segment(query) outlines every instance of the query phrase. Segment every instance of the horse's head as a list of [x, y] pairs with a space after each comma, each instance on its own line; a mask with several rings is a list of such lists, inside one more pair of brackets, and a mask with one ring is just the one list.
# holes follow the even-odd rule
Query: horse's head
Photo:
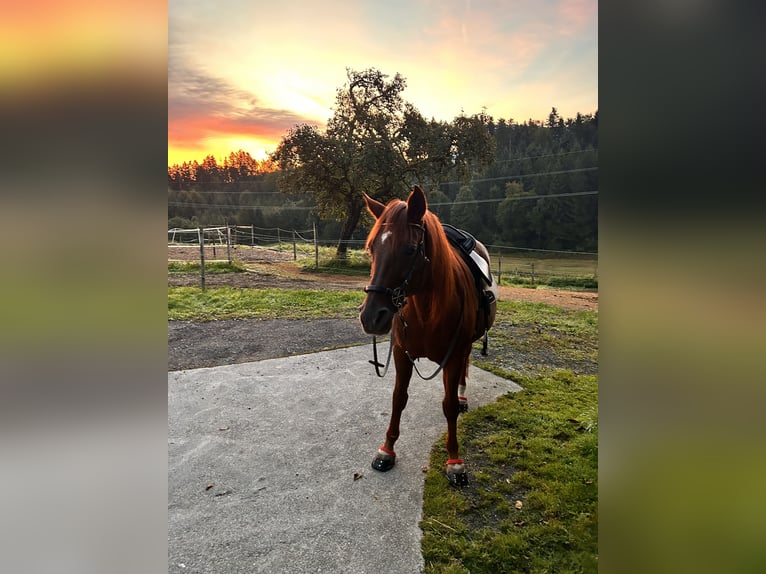
[[366, 296], [361, 308], [360, 321], [365, 332], [374, 335], [383, 335], [390, 331], [394, 315], [406, 302], [406, 296], [412, 293], [416, 273], [427, 260], [425, 253], [425, 230], [423, 219], [427, 209], [425, 196], [420, 186], [415, 186], [406, 201], [394, 200], [385, 205], [365, 195], [365, 200], [369, 211], [376, 220], [367, 240], [367, 248], [372, 258], [371, 278], [370, 283], [365, 289]]

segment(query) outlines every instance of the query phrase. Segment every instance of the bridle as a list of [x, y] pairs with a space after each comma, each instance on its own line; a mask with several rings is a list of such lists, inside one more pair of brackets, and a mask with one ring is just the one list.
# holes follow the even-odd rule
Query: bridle
[[[398, 312], [394, 318], [398, 317], [402, 324], [406, 333], [407, 324], [403, 315], [402, 308], [406, 303], [407, 291], [418, 261], [420, 254], [426, 263], [431, 262], [425, 252], [425, 244], [426, 230], [423, 224], [409, 223], [422, 231], [421, 238], [418, 244], [410, 267], [403, 281], [399, 286], [392, 288], [371, 284], [364, 287], [364, 293], [381, 293], [390, 296], [392, 303]], [[429, 380], [433, 378], [444, 368], [454, 349], [459, 335], [463, 320], [463, 310], [461, 304], [460, 319], [446, 354], [436, 370], [427, 377], [421, 374], [409, 352], [404, 352], [419, 376], [425, 380]], [[377, 340], [373, 335], [373, 360], [369, 361], [375, 368], [378, 377], [384, 377], [388, 370], [393, 349], [395, 329], [392, 328], [387, 360], [385, 365], [379, 362], [377, 351]], [[383, 373], [380, 372], [380, 367], [384, 367]]]
[[392, 304], [399, 312], [406, 303], [407, 291], [420, 256], [422, 256], [426, 263], [431, 262], [425, 253], [425, 243], [426, 231], [424, 225], [413, 223], [408, 224], [421, 230], [421, 237], [419, 241], [409, 269], [402, 283], [398, 286], [394, 288], [386, 287], [380, 285], [370, 284], [364, 287], [363, 291], [366, 293], [381, 293], [390, 296]]

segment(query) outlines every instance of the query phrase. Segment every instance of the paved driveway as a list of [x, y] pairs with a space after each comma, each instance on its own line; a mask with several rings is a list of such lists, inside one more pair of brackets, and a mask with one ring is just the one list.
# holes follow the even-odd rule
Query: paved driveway
[[[440, 377], [426, 382], [415, 376], [410, 385], [410, 399], [402, 419], [396, 467], [384, 475], [371, 469], [370, 461], [383, 439], [389, 418], [394, 366], [383, 380], [376, 377], [368, 360], [372, 358], [371, 344], [337, 350], [227, 366], [170, 372], [168, 376], [168, 556], [170, 573], [376, 573], [380, 572], [417, 573], [424, 568], [420, 549], [423, 473], [432, 445], [447, 428], [441, 409], [442, 387]], [[472, 409], [520, 387], [472, 366], [467, 395]], [[423, 360], [421, 371], [430, 373], [436, 365]]]

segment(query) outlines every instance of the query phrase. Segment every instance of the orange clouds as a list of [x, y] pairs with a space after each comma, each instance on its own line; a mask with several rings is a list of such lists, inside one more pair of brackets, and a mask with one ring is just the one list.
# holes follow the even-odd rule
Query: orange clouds
[[200, 161], [207, 155], [211, 154], [220, 160], [231, 152], [241, 149], [248, 152], [257, 159], [263, 159], [267, 154], [275, 149], [282, 137], [292, 125], [282, 126], [230, 118], [201, 115], [168, 122], [168, 159], [169, 165], [195, 160]]
[[[201, 0], [189, 0], [182, 9], [171, 4], [169, 17], [168, 134], [170, 147], [201, 150], [215, 142], [272, 142], [271, 150], [291, 127], [301, 122], [322, 124], [331, 116], [335, 90], [346, 82], [345, 69], [377, 68], [386, 74], [402, 73], [408, 83], [403, 97], [428, 117], [449, 121], [461, 113], [476, 114], [484, 107], [496, 118], [545, 119], [554, 105], [564, 117], [597, 110], [596, 0], [555, 0], [539, 3], [511, 0], [443, 0], [416, 0], [381, 12], [378, 2], [359, 0], [350, 11], [347, 2], [332, 0], [296, 10], [287, 3], [269, 3], [255, 8], [249, 3], [225, 0], [214, 6]], [[233, 20], [230, 12], [236, 8], [241, 17]]]

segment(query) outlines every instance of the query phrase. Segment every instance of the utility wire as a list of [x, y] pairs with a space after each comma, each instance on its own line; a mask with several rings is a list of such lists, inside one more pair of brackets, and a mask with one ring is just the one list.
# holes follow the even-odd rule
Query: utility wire
[[561, 153], [532, 156], [502, 160], [496, 160], [493, 165], [496, 164], [506, 163], [525, 160], [552, 157], [556, 157], [578, 153], [594, 152], [598, 152], [598, 148], [592, 148], [594, 149], [575, 150]]
[[540, 195], [535, 195], [508, 197], [485, 199], [480, 199], [449, 202], [440, 202], [428, 203], [429, 206], [444, 206], [500, 202], [506, 201], [516, 201], [530, 199], [538, 199], [575, 196], [590, 195], [595, 195], [599, 193], [598, 189], [590, 191], [576, 192], [567, 193]]
[[[598, 190], [590, 190], [592, 191], [573, 192], [567, 193], [540, 195], [532, 195], [486, 199], [479, 199], [449, 202], [439, 202], [429, 203], [430, 206], [445, 206], [499, 202], [506, 201], [515, 201], [533, 199], [540, 199], [564, 197], [569, 197], [600, 194]], [[197, 207], [215, 209], [215, 208], [266, 209], [305, 210], [309, 210], [316, 209], [316, 206], [272, 206], [250, 205], [216, 204], [207, 204], [191, 202], [168, 202], [168, 205], [179, 207]]]
[[[588, 168], [578, 168], [567, 170], [552, 171], [529, 174], [523, 174], [503, 176], [490, 178], [474, 179], [470, 180], [470, 183], [478, 183], [490, 181], [495, 181], [518, 178], [534, 177], [550, 175], [555, 175], [578, 172], [598, 170], [598, 167], [590, 167]], [[449, 182], [444, 182], [438, 185], [463, 184], [467, 182], [464, 181], [453, 181]]]

